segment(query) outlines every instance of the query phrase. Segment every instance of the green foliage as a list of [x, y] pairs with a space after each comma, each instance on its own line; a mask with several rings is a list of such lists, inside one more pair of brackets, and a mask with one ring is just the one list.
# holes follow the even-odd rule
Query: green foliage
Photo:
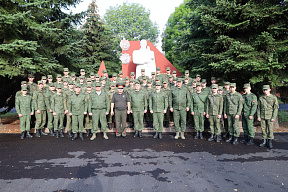
[[152, 22], [149, 18], [151, 12], [146, 10], [142, 5], [134, 3], [133, 4], [123, 3], [123, 5], [118, 5], [109, 8], [106, 12], [104, 16], [104, 20], [106, 27], [111, 33], [114, 37], [112, 46], [114, 51], [116, 51], [118, 56], [120, 56], [121, 50], [119, 45], [121, 40], [124, 38], [130, 41], [136, 41], [144, 39], [153, 43], [157, 43], [157, 39], [159, 32], [157, 24]]

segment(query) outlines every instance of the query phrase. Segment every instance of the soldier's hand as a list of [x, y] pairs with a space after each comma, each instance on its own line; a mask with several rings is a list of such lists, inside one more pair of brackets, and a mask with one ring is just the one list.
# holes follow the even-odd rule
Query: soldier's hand
[[189, 107], [186, 107], [186, 111], [188, 112], [189, 111]]
[[275, 122], [275, 119], [271, 119], [271, 122]]
[[39, 114], [40, 114], [40, 110], [37, 110], [36, 113]]
[[127, 114], [130, 114], [130, 110], [127, 110]]
[[131, 111], [130, 109], [130, 113], [133, 113], [132, 109]]
[[20, 117], [23, 117], [23, 115], [21, 114], [17, 115]]
[[87, 112], [84, 112], [84, 115], [87, 115]]
[[113, 110], [112, 112], [111, 110], [111, 116], [115, 115], [114, 114]]
[[206, 112], [203, 112], [204, 117], [206, 114]]
[[147, 113], [147, 110], [144, 110], [144, 113]]
[[66, 111], [63, 113], [68, 114], [68, 110], [64, 110]]
[[209, 115], [207, 113], [206, 118], [209, 118]]
[[235, 119], [239, 119], [239, 115], [237, 115], [236, 114]]
[[104, 113], [107, 115], [110, 113], [108, 112]]
[[261, 118], [256, 119], [259, 121], [261, 121]]
[[30, 115], [34, 115], [34, 112], [31, 112]]
[[173, 108], [170, 108], [170, 112], [173, 112]]
[[153, 114], [153, 110], [150, 110], [150, 113]]
[[253, 118], [253, 116], [249, 116], [249, 119], [252, 120]]
[[56, 113], [54, 111], [53, 116], [56, 116]]
[[223, 115], [218, 115], [217, 117], [219, 120], [222, 116]]
[[51, 108], [49, 111], [51, 114], [53, 112]]
[[168, 112], [165, 110], [162, 112], [165, 114]]
[[89, 113], [89, 116], [92, 116], [92, 113]]
[[227, 119], [227, 115], [225, 114], [224, 113], [224, 118]]
[[195, 115], [195, 113], [193, 112], [191, 112], [191, 115]]
[[69, 116], [72, 116], [72, 113], [69, 113]]

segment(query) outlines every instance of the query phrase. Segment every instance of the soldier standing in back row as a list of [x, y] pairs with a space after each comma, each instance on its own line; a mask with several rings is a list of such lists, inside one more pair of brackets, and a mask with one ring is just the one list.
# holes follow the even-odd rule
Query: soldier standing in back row
[[244, 143], [248, 145], [252, 145], [254, 144], [253, 139], [255, 136], [255, 132], [253, 122], [254, 124], [254, 114], [256, 113], [257, 109], [257, 97], [255, 94], [251, 93], [251, 88], [250, 84], [244, 84], [244, 88], [245, 94], [241, 97], [243, 97], [243, 101], [244, 103], [243, 108], [242, 125], [244, 133], [244, 140], [243, 140], [239, 142]]
[[273, 148], [272, 141], [274, 138], [273, 129], [273, 125], [276, 119], [278, 112], [279, 105], [278, 102], [277, 97], [271, 94], [271, 90], [269, 85], [264, 85], [263, 88], [264, 96], [261, 96], [259, 99], [257, 115], [258, 119], [261, 123], [261, 127], [262, 135], [263, 142], [260, 145], [260, 147], [264, 147], [267, 143], [267, 146], [271, 149]]
[[225, 141], [227, 142], [231, 142], [232, 140], [234, 145], [238, 144], [238, 139], [240, 135], [240, 132], [239, 121], [243, 106], [243, 99], [241, 94], [237, 92], [236, 91], [236, 83], [231, 83], [230, 86], [230, 91], [226, 96], [224, 102], [224, 118], [227, 118], [228, 120], [229, 139], [227, 140]]
[[54, 136], [54, 134], [53, 127], [54, 129], [53, 122], [53, 111], [51, 105], [51, 98], [55, 93], [55, 88], [54, 83], [50, 83], [49, 85], [49, 89], [46, 91], [44, 95], [45, 95], [45, 100], [47, 108], [47, 118], [48, 116], [47, 123], [47, 127], [49, 130], [49, 134], [50, 136]]

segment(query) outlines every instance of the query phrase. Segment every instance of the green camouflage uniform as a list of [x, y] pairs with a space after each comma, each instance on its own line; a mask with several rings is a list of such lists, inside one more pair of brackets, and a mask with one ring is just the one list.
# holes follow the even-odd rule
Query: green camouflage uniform
[[146, 91], [138, 90], [140, 91], [132, 90], [129, 95], [130, 99], [130, 104], [133, 116], [134, 122], [134, 130], [137, 131], [141, 131], [143, 130], [143, 126], [144, 110], [147, 110], [148, 106], [147, 105], [147, 96], [145, 92]]
[[[257, 97], [255, 94], [251, 93], [249, 94], [245, 94], [241, 97], [243, 97], [243, 103], [244, 101], [243, 108], [242, 125], [244, 133], [244, 136], [247, 136], [253, 138], [255, 137], [255, 132], [253, 123], [254, 123], [254, 114], [256, 113], [257, 109]], [[252, 116], [253, 118], [249, 120], [249, 116]]]
[[21, 95], [16, 97], [15, 104], [16, 111], [18, 115], [21, 114], [24, 116], [20, 117], [20, 130], [21, 132], [28, 131], [29, 133], [30, 129], [31, 113], [34, 112], [34, 107], [31, 94], [26, 96]]

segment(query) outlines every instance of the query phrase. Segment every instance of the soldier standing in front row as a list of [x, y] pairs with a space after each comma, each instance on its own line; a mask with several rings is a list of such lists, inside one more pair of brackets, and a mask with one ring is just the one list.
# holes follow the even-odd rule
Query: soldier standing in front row
[[83, 136], [84, 130], [84, 125], [83, 127], [84, 119], [84, 115], [88, 114], [87, 113], [87, 98], [85, 94], [83, 93], [81, 93], [81, 87], [79, 83], [78, 82], [75, 86], [75, 93], [70, 96], [68, 102], [68, 107], [69, 115], [72, 116], [72, 132], [74, 133], [74, 137], [73, 135], [72, 140], [76, 140], [78, 136], [78, 132], [81, 140], [84, 140]]
[[271, 90], [269, 85], [264, 85], [263, 88], [264, 96], [261, 96], [259, 99], [257, 115], [258, 119], [261, 123], [261, 127], [262, 135], [263, 142], [260, 145], [260, 147], [264, 147], [267, 143], [267, 146], [271, 149], [273, 148], [272, 141], [274, 139], [273, 130], [273, 125], [276, 119], [278, 112], [279, 105], [278, 102], [277, 97], [271, 94]]
[[23, 139], [25, 138], [25, 131], [26, 133], [26, 137], [31, 138], [33, 138], [32, 137], [29, 132], [30, 132], [30, 127], [31, 115], [35, 114], [34, 113], [34, 106], [32, 100], [32, 96], [27, 94], [28, 91], [27, 86], [22, 86], [21, 89], [22, 95], [17, 96], [16, 98], [15, 105], [16, 111], [20, 119], [20, 129], [21, 133], [22, 133], [20, 138]]

